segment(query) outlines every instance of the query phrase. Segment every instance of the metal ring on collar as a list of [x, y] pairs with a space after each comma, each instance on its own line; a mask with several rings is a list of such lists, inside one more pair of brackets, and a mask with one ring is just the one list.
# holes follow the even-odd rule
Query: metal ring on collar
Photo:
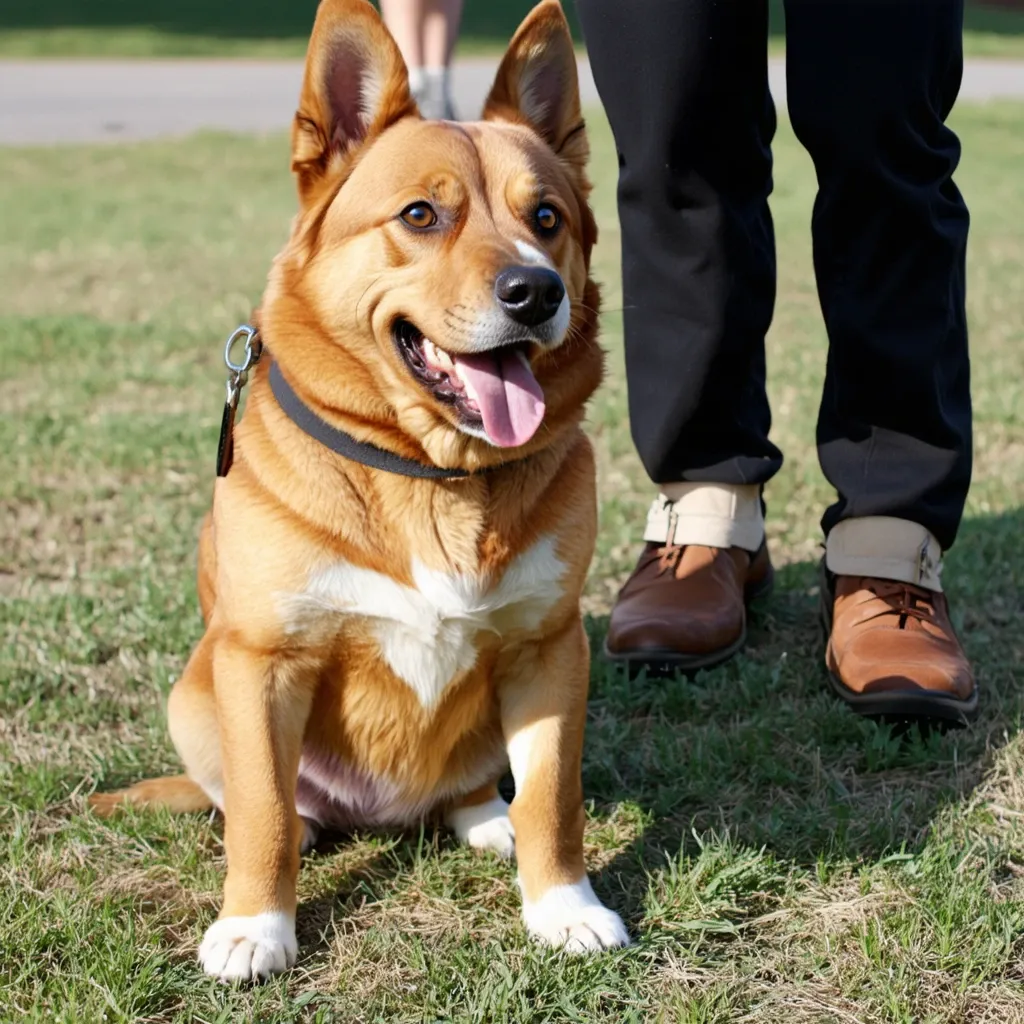
[[[229, 337], [225, 345], [224, 356], [224, 361], [227, 368], [236, 374], [244, 374], [259, 360], [262, 348], [257, 329], [247, 324], [236, 328]], [[232, 361], [232, 350], [240, 337], [245, 339], [243, 363], [236, 363]]]

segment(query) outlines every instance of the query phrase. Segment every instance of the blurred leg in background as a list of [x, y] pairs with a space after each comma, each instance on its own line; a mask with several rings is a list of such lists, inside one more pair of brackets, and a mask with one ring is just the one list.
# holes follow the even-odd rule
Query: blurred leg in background
[[464, 0], [380, 0], [385, 23], [397, 43], [409, 70], [411, 90], [424, 117], [432, 119], [454, 119], [455, 115], [450, 95], [449, 80], [449, 67], [459, 28]]

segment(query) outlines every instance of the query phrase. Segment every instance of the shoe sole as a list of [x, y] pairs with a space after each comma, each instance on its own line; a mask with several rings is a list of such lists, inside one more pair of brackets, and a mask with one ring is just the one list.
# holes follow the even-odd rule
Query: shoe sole
[[[634, 679], [644, 670], [650, 678], [665, 678], [678, 674], [691, 675], [701, 670], [715, 667], [727, 661], [740, 651], [746, 643], [747, 631], [745, 622], [741, 635], [729, 645], [712, 652], [690, 655], [669, 649], [648, 648], [641, 651], [612, 652], [608, 647], [606, 638], [603, 645], [603, 654], [606, 660], [626, 667], [630, 679]], [[745, 592], [744, 603], [747, 608], [756, 601], [768, 596], [772, 591], [774, 583], [774, 569], [770, 569], [764, 578]]]
[[827, 656], [832, 627], [832, 608], [828, 598], [830, 591], [823, 573], [820, 589], [820, 623], [823, 631], [826, 654], [826, 672], [832, 691], [854, 712], [865, 717], [879, 719], [890, 724], [919, 724], [925, 728], [929, 725], [967, 727], [978, 710], [978, 688], [965, 700], [932, 691], [890, 691], [868, 694], [859, 694], [848, 687], [837, 674], [827, 667]]

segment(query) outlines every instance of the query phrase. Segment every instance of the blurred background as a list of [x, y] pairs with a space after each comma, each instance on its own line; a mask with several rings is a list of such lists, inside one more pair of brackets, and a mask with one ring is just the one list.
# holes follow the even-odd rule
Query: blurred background
[[[185, 56], [292, 57], [303, 55], [316, 0], [218, 0], [178, 0], [172, 4], [161, 0], [5, 0], [0, 9], [0, 53], [4, 56], [110, 56], [114, 57]], [[1024, 0], [968, 0], [965, 19], [967, 54], [974, 56], [1024, 56]], [[461, 54], [500, 53], [530, 4], [521, 0], [468, 0], [462, 17]], [[779, 46], [784, 33], [783, 0], [772, 0], [772, 33]], [[581, 39], [572, 3], [564, 5], [576, 37]]]
[[[290, 123], [316, 0], [221, 0], [215, 3], [204, 0], [3, 0], [0, 13], [0, 143], [116, 140], [164, 137], [203, 128], [266, 132]], [[495, 63], [530, 4], [524, 0], [469, 0], [463, 7], [455, 45], [453, 67], [438, 89], [421, 83], [414, 89], [426, 116], [475, 117], [493, 76]], [[967, 58], [985, 62], [965, 79], [964, 98], [992, 98], [1014, 92], [1005, 80], [1015, 60], [1024, 60], [1024, 0], [967, 0], [964, 39]], [[782, 0], [770, 0], [771, 78], [776, 101], [784, 106], [784, 6]], [[385, 11], [411, 68], [409, 12], [424, 3], [384, 2]], [[574, 3], [564, 5], [581, 55], [581, 87], [586, 106], [598, 102], [586, 59]], [[442, 65], [445, 43], [425, 46], [424, 64]], [[432, 9], [459, 9], [459, 0], [437, 0]]]

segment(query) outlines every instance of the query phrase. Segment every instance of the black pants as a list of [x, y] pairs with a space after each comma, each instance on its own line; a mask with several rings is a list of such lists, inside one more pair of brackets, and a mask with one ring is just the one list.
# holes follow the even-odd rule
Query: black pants
[[[949, 548], [961, 517], [971, 474], [971, 427], [964, 266], [969, 213], [951, 177], [960, 157], [959, 141], [944, 124], [958, 91], [962, 73], [963, 0], [785, 0], [788, 107], [796, 134], [815, 162], [819, 188], [812, 220], [815, 273], [830, 346], [817, 430], [821, 466], [839, 496], [822, 521], [825, 531], [844, 518], [886, 514], [919, 522]], [[594, 76], [617, 142], [629, 405], [634, 442], [652, 480], [764, 483], [780, 468], [782, 455], [769, 440], [770, 412], [765, 391], [765, 340], [775, 298], [774, 235], [768, 206], [775, 113], [767, 82], [767, 8], [764, 0], [578, 0]]]

